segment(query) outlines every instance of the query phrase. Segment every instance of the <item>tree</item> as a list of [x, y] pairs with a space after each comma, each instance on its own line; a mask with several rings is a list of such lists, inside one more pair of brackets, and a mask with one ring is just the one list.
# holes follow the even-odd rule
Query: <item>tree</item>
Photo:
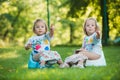
[[[120, 29], [119, 27], [114, 28], [116, 25], [117, 26], [119, 26], [119, 24], [117, 20], [119, 20], [120, 19], [119, 15], [120, 17], [120, 7], [118, 3], [120, 3], [120, 0], [115, 0], [111, 1], [111, 0], [110, 1], [102, 0], [101, 1], [97, 0], [81, 0], [83, 1], [75, 0], [66, 0], [65, 4], [70, 6], [70, 8], [68, 12], [68, 15], [67, 16], [74, 18], [80, 18], [80, 15], [84, 15], [88, 12], [89, 12], [87, 8], [92, 6], [93, 9], [90, 10], [89, 8], [90, 12], [91, 11], [88, 15], [87, 17], [92, 16], [93, 16], [93, 15], [97, 17], [97, 20], [101, 21], [99, 20], [102, 19], [102, 37], [103, 45], [108, 45], [109, 37], [110, 30], [112, 32], [114, 30], [114, 33], [116, 34], [112, 34], [111, 32], [112, 37], [114, 35], [118, 36], [120, 35], [119, 31], [120, 33]], [[98, 12], [98, 14], [94, 14], [97, 12]], [[113, 28], [115, 29], [112, 29], [110, 28]], [[108, 9], [106, 8], [109, 7]], [[103, 18], [98, 18], [101, 17]]]
[[101, 7], [102, 21], [102, 44], [106, 46], [107, 44], [108, 46], [109, 33], [108, 19], [107, 9], [106, 0], [101, 0]]
[[74, 39], [73, 31], [74, 33], [75, 22], [73, 21], [68, 20], [64, 19], [61, 19], [60, 22], [62, 22], [64, 24], [68, 24], [70, 28], [70, 39], [69, 43], [73, 43], [73, 37]]
[[[38, 4], [42, 3], [40, 4], [42, 4], [43, 1], [39, 2], [41, 1], [29, 1], [19, 0], [21, 1], [17, 0], [8, 0], [0, 2], [1, 6], [0, 7], [1, 12], [0, 13], [0, 26], [1, 30], [0, 34], [0, 38], [5, 41], [7, 40], [8, 41], [20, 41], [20, 39], [22, 39], [21, 41], [24, 41], [24, 37], [25, 37], [32, 34], [32, 33], [27, 34], [29, 35], [25, 35], [29, 31], [31, 30], [32, 32], [33, 19], [34, 21], [37, 17], [38, 19], [38, 16], [42, 17], [47, 14], [44, 14], [40, 13], [41, 12], [40, 10], [42, 10], [42, 12], [45, 13], [47, 11], [43, 12], [43, 10], [44, 9], [41, 9], [40, 9]], [[43, 5], [42, 7], [44, 7]], [[37, 11], [36, 9], [37, 7]], [[45, 1], [44, 2], [45, 4]]]

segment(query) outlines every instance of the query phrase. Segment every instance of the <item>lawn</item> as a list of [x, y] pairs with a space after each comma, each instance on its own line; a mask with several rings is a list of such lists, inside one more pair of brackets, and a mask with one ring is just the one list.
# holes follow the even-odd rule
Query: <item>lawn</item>
[[[0, 80], [120, 80], [119, 73], [120, 75], [120, 46], [111, 46], [107, 47], [103, 47], [105, 58], [106, 58], [107, 66], [101, 67], [94, 67], [94, 66], [83, 68], [85, 69], [75, 68], [70, 68], [60, 69], [57, 64], [53, 66], [55, 67], [54, 68], [44, 69], [28, 69], [27, 67], [27, 63], [29, 58], [30, 50], [29, 51], [25, 51], [23, 47], [14, 47], [4, 48], [0, 48]], [[76, 47], [72, 46], [72, 47], [59, 46], [57, 47], [52, 47], [52, 50], [54, 50], [58, 51], [61, 55], [63, 59], [64, 60], [67, 56], [72, 54], [72, 52], [76, 49], [80, 47]]]

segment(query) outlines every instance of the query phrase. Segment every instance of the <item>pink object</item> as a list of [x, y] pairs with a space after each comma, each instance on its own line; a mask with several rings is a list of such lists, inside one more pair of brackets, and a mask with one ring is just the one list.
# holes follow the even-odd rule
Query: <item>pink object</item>
[[38, 44], [36, 46], [36, 50], [37, 50], [42, 47]]

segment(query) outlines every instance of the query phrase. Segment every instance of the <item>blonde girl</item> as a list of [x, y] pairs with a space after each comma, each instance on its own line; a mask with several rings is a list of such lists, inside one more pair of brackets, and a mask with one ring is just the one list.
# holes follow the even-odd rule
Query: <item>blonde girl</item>
[[[43, 68], [47, 67], [48, 63], [48, 62], [53, 63], [58, 63], [59, 65], [62, 64], [62, 60], [60, 55], [59, 55], [57, 51], [51, 51], [50, 48], [50, 41], [53, 36], [54, 32], [53, 24], [52, 26], [51, 24], [50, 31], [49, 33], [47, 27], [47, 26], [45, 21], [41, 19], [37, 19], [34, 23], [33, 27], [33, 31], [35, 34], [35, 36], [30, 37], [26, 44], [25, 45], [25, 49], [27, 50], [31, 48], [32, 48], [32, 52], [31, 54], [33, 61], [39, 62], [40, 66], [38, 67]], [[30, 62], [28, 63], [31, 65], [32, 65]]]
[[89, 66], [105, 66], [106, 64], [106, 63], [103, 52], [102, 47], [101, 41], [101, 37], [99, 36], [101, 36], [99, 27], [97, 23], [97, 20], [94, 18], [89, 18], [85, 20], [83, 28], [85, 35], [82, 46], [83, 47], [75, 51], [74, 57], [73, 54], [71, 58], [71, 56], [66, 58], [65, 61], [64, 65], [61, 66], [64, 67], [69, 67], [69, 63], [76, 63], [72, 65], [74, 66], [72, 67], [77, 67], [84, 68], [84, 65]]

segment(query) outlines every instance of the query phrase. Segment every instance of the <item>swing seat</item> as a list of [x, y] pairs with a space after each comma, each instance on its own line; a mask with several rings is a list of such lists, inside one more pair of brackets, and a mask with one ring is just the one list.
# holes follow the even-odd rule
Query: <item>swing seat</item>
[[103, 52], [101, 55], [101, 58], [96, 60], [87, 60], [85, 66], [106, 66], [106, 63], [105, 58]]
[[29, 59], [28, 64], [28, 68], [40, 68], [40, 66], [39, 62], [37, 62], [32, 59], [32, 57], [31, 53]]
[[[29, 59], [28, 64], [28, 68], [40, 68], [40, 66], [39, 62], [34, 61], [32, 58], [32, 54], [31, 53]], [[45, 66], [47, 67], [45, 68], [53, 68], [53, 65], [57, 63], [57, 60], [49, 60], [50, 61], [47, 61]]]

